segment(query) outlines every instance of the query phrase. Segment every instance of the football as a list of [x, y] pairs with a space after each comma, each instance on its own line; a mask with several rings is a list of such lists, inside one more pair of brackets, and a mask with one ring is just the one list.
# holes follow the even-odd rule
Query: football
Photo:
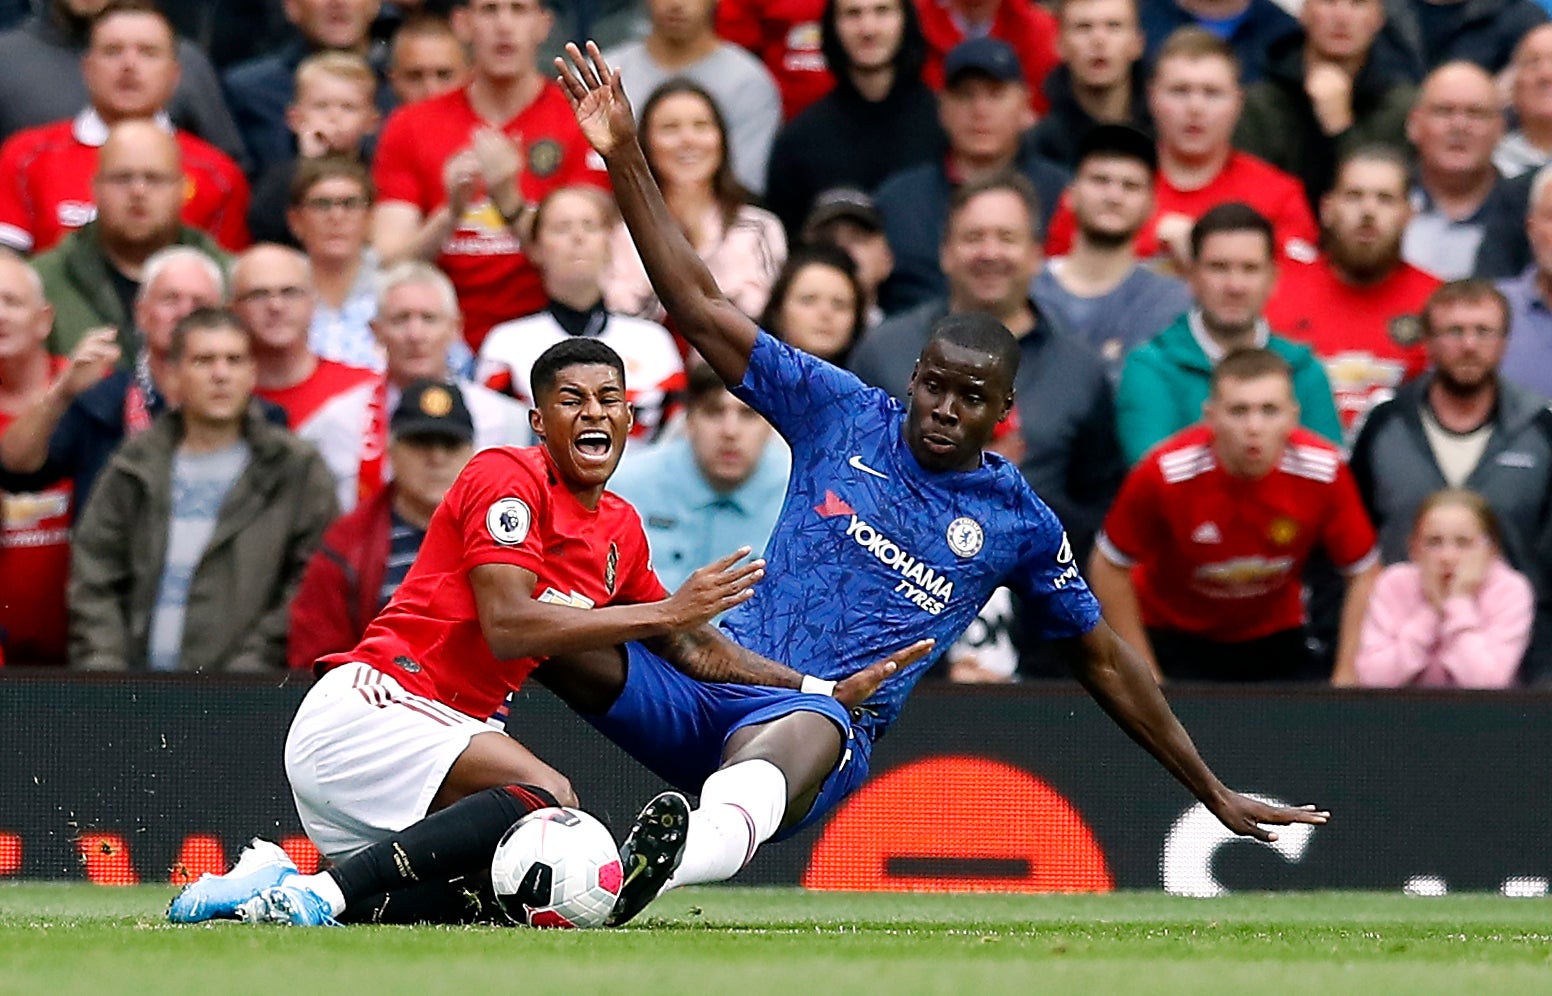
[[589, 928], [603, 926], [619, 894], [623, 876], [616, 844], [610, 832], [595, 818], [574, 808], [546, 808], [530, 813], [508, 830], [496, 848], [491, 869], [494, 892], [505, 914], [518, 924], [548, 928]]

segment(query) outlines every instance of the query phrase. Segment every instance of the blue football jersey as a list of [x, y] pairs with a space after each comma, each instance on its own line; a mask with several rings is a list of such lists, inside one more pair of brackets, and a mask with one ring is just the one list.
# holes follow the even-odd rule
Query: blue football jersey
[[1043, 639], [1084, 635], [1098, 622], [1101, 610], [1078, 570], [1061, 523], [1008, 460], [988, 453], [977, 470], [944, 473], [924, 470], [904, 442], [905, 408], [885, 392], [868, 386], [852, 374], [784, 344], [761, 331], [745, 379], [733, 392], [764, 416], [791, 445], [792, 467], [785, 502], [766, 550], [767, 572], [752, 598], [729, 614], [722, 625], [738, 643], [806, 673], [836, 680], [919, 639], [936, 639], [934, 654], [890, 678], [866, 705], [862, 724], [876, 734], [893, 721], [914, 683], [969, 625], [996, 588], [1005, 584], [1019, 594]]

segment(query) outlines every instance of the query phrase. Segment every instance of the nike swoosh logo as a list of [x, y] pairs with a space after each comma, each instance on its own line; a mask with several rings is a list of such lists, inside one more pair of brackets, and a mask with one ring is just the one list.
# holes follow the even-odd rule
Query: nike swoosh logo
[[862, 462], [860, 455], [855, 455], [848, 460], [848, 464], [853, 468], [864, 473], [878, 478], [887, 480], [888, 476], [869, 467]]

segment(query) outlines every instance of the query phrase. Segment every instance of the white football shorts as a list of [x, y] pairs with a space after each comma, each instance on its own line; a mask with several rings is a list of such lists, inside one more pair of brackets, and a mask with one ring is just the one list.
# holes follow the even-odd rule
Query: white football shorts
[[492, 727], [439, 702], [408, 692], [394, 678], [363, 663], [346, 663], [327, 672], [306, 695], [290, 727], [285, 744], [285, 768], [299, 816], [309, 838], [327, 858], [338, 861], [421, 820], [454, 762], [476, 734], [494, 732]]

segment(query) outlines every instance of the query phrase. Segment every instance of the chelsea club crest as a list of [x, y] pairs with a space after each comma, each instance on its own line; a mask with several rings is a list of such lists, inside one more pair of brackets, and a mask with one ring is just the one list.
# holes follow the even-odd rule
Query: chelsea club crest
[[984, 540], [983, 530], [979, 523], [968, 517], [958, 517], [950, 523], [946, 532], [946, 539], [952, 551], [961, 558], [973, 557], [981, 550]]

